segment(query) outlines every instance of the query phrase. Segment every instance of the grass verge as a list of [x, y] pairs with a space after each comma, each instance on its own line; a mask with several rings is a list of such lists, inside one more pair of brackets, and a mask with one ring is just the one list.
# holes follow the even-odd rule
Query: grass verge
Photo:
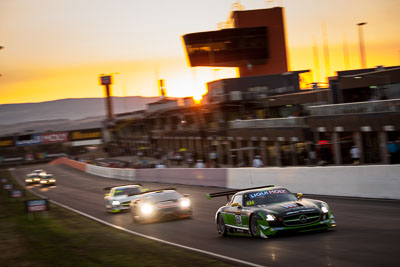
[[[27, 191], [24, 198], [9, 198], [8, 193], [0, 182], [0, 266], [7, 266], [133, 266], [232, 266], [232, 264], [189, 251], [131, 235], [104, 225], [50, 203], [50, 210], [46, 213], [36, 213], [29, 217], [24, 208], [24, 200], [39, 198]], [[14, 185], [14, 189], [24, 189], [16, 183], [9, 172], [5, 170], [0, 170], [0, 178], [6, 178]]]

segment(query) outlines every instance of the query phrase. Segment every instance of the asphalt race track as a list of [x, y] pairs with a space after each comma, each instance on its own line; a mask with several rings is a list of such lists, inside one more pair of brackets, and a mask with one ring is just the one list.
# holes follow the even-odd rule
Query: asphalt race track
[[[177, 220], [147, 224], [137, 224], [133, 223], [129, 212], [114, 214], [106, 213], [103, 200], [105, 192], [104, 187], [130, 183], [126, 181], [97, 177], [81, 172], [66, 166], [42, 165], [38, 166], [19, 168], [12, 171], [14, 175], [22, 184], [25, 175], [35, 169], [43, 169], [55, 176], [58, 184], [54, 187], [28, 186], [33, 190], [55, 201], [110, 223], [147, 235], [171, 242], [240, 260], [253, 264], [268, 266], [399, 266], [400, 246], [400, 201], [369, 200], [327, 197], [316, 197], [327, 202], [335, 215], [338, 227], [333, 231], [316, 232], [304, 234], [288, 235], [266, 239], [254, 239], [249, 236], [229, 236], [225, 238], [218, 235], [214, 221], [215, 211], [227, 201], [225, 197], [207, 200], [204, 194], [223, 190], [215, 188], [175, 185], [178, 191], [191, 195], [194, 214], [192, 219]], [[144, 188], [154, 189], [172, 186], [169, 184], [143, 183]]]

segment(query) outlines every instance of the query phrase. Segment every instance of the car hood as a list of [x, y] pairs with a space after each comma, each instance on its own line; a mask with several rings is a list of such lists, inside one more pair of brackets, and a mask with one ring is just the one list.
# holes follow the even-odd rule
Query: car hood
[[318, 201], [313, 201], [306, 199], [302, 199], [297, 201], [292, 201], [277, 203], [263, 205], [259, 205], [251, 207], [246, 207], [252, 210], [264, 211], [271, 214], [282, 216], [293, 215], [297, 213], [312, 212], [319, 212], [320, 210], [320, 205], [318, 205]]

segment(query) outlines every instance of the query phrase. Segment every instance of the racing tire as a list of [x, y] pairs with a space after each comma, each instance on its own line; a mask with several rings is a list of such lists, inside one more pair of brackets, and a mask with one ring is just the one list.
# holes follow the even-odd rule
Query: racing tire
[[249, 228], [251, 236], [255, 238], [258, 238], [259, 236], [258, 231], [259, 231], [258, 227], [259, 228], [257, 220], [259, 220], [259, 217], [256, 215], [252, 215], [250, 219], [250, 223]]
[[217, 230], [219, 234], [219, 235], [224, 236], [228, 235], [227, 234], [227, 228], [224, 222], [223, 216], [220, 213], [217, 218]]

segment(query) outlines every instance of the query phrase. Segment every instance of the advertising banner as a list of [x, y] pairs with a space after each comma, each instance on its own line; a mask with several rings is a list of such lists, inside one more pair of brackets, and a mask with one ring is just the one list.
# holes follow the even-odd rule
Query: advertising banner
[[41, 134], [42, 143], [45, 144], [51, 143], [55, 143], [68, 142], [68, 132], [56, 132], [54, 133], [47, 133]]
[[13, 187], [13, 185], [11, 184], [4, 184], [3, 187], [3, 189], [7, 190], [11, 190]]
[[71, 141], [76, 141], [93, 139], [97, 139], [101, 138], [101, 129], [99, 128], [95, 128], [97, 129], [93, 129], [78, 131], [72, 131], [71, 134]]
[[30, 213], [33, 212], [38, 212], [45, 211], [49, 210], [49, 206], [48, 201], [47, 199], [38, 199], [36, 200], [26, 200], [25, 203], [25, 208], [26, 212]]
[[0, 147], [11, 147], [14, 145], [14, 141], [13, 138], [7, 137], [9, 138], [0, 138]]
[[16, 137], [15, 144], [17, 146], [24, 146], [41, 144], [41, 138], [40, 134], [31, 134], [33, 135], [28, 135], [20, 136]]
[[11, 198], [16, 198], [23, 197], [25, 194], [26, 193], [22, 190], [11, 190], [9, 191], [8, 191], [10, 199]]

